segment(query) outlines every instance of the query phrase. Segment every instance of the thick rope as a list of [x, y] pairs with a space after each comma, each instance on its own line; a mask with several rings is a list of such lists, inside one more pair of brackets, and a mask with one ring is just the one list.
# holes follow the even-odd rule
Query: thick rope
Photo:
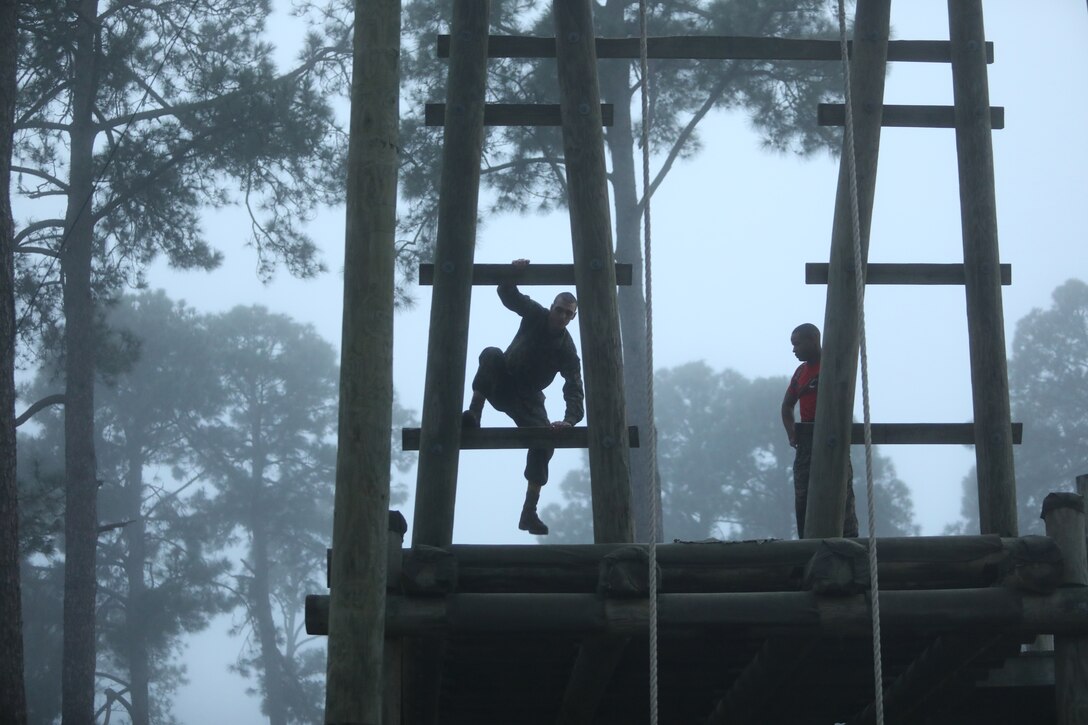
[[868, 379], [868, 363], [864, 308], [865, 274], [863, 266], [854, 133], [849, 52], [847, 36], [845, 0], [838, 0], [838, 17], [845, 92], [845, 124], [844, 163], [848, 165], [856, 290], [860, 345], [866, 474], [866, 487], [868, 503], [868, 545], [871, 591], [874, 688], [874, 704], [877, 725], [884, 724], [878, 568], [871, 425]]
[[658, 634], [656, 545], [658, 536], [658, 515], [659, 498], [656, 465], [656, 436], [654, 427], [652, 276], [650, 193], [650, 137], [649, 93], [647, 11], [647, 0], [640, 0], [639, 7], [640, 37], [640, 59], [642, 127], [641, 132], [642, 154], [645, 292], [646, 346], [646, 375], [648, 396], [647, 417], [649, 428], [649, 496], [650, 526], [648, 550], [649, 646], [650, 725], [658, 725]]

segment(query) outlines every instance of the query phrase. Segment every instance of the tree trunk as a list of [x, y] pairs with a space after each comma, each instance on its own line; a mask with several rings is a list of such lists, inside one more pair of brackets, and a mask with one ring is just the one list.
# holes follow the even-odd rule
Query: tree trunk
[[[260, 647], [260, 661], [263, 672], [264, 712], [268, 716], [270, 725], [287, 725], [286, 698], [286, 685], [281, 654], [276, 641], [276, 627], [272, 612], [267, 520], [263, 515], [260, 503], [264, 472], [264, 456], [260, 443], [259, 422], [254, 422], [252, 437], [255, 450], [251, 485], [253, 493], [249, 526], [251, 538], [250, 559], [252, 582], [249, 592], [248, 605]], [[259, 415], [255, 415], [255, 421], [259, 421]]]
[[20, 600], [16, 458], [14, 360], [15, 338], [13, 218], [10, 201], [10, 172], [16, 84], [17, 38], [16, 26], [17, 0], [0, 0], [0, 652], [5, 653], [0, 659], [0, 710], [12, 725], [24, 725], [26, 721], [26, 703], [23, 668], [22, 622]]
[[94, 722], [95, 664], [95, 606], [96, 590], [95, 567], [97, 536], [97, 487], [94, 442], [94, 385], [95, 374], [91, 264], [93, 245], [93, 177], [95, 129], [92, 116], [95, 94], [95, 61], [97, 0], [81, 0], [75, 24], [75, 54], [73, 59], [72, 116], [70, 139], [70, 172], [64, 243], [60, 258], [64, 287], [66, 401], [65, 412], [65, 474], [66, 478], [64, 634], [62, 680], [62, 716], [64, 725], [90, 725]]
[[[127, 458], [127, 469], [124, 494], [127, 504], [126, 518], [133, 521], [124, 528], [124, 536], [127, 548], [126, 569], [128, 591], [126, 612], [125, 655], [128, 666], [132, 725], [149, 725], [149, 690], [150, 670], [147, 635], [146, 583], [144, 577], [146, 563], [146, 524], [143, 517], [142, 500], [144, 458], [142, 445], [130, 442]], [[127, 438], [134, 431], [130, 430], [125, 432]]]
[[[618, 288], [618, 296], [624, 364], [624, 384], [629, 424], [639, 427], [641, 447], [630, 450], [632, 511], [637, 542], [648, 542], [650, 537], [651, 466], [656, 466], [650, 443], [656, 433], [649, 415], [649, 390], [647, 378], [648, 354], [645, 299], [643, 285], [644, 269], [637, 176], [634, 160], [635, 147], [631, 109], [630, 64], [626, 61], [611, 60], [598, 64], [602, 99], [614, 105], [613, 125], [606, 130], [605, 140], [612, 163], [611, 179], [615, 209], [615, 231], [616, 261], [632, 264], [632, 285]], [[599, 36], [622, 37], [624, 30], [623, 12], [625, 3], [610, 3], [605, 7], [595, 8]], [[657, 540], [662, 541], [660, 497], [656, 498]]]

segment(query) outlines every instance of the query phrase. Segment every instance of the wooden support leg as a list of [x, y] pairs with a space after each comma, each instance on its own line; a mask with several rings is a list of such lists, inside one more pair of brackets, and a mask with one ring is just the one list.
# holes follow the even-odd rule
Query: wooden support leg
[[717, 704], [707, 720], [708, 725], [741, 725], [748, 723], [754, 725], [767, 715], [766, 708], [773, 698], [781, 695], [783, 683], [793, 682], [804, 669], [808, 660], [818, 651], [821, 640], [817, 638], [796, 639], [768, 639], [760, 650]]
[[[1050, 493], [1043, 502], [1042, 514], [1046, 527], [1046, 533], [1056, 541], [1063, 552], [1065, 565], [1062, 587], [1088, 587], [1088, 554], [1085, 547], [1085, 517], [1083, 496], [1072, 493]], [[1088, 725], [1088, 637], [1081, 635], [1060, 635], [1055, 637], [1055, 686], [1057, 721], [1058, 725]]]
[[583, 641], [569, 679], [557, 721], [561, 725], [588, 725], [595, 722], [598, 706], [629, 641], [629, 638], [609, 635], [587, 637]]

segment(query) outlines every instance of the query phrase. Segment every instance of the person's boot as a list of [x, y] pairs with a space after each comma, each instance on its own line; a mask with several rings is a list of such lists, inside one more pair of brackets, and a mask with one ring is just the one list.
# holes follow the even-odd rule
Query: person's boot
[[542, 522], [537, 514], [536, 509], [539, 498], [539, 494], [526, 493], [526, 498], [520, 518], [519, 523], [519, 529], [523, 531], [527, 531], [531, 534], [540, 536], [549, 534], [549, 528]]
[[480, 429], [480, 415], [471, 409], [467, 409], [463, 411], [462, 418], [462, 429]]

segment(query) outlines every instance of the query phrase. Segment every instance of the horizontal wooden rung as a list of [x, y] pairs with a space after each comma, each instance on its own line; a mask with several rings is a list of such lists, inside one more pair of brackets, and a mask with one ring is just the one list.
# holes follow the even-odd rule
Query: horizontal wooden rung
[[[913, 444], [938, 445], [975, 445], [974, 425], [969, 423], [873, 423], [871, 427], [873, 445], [909, 445]], [[855, 445], [864, 444], [864, 426], [860, 423], [853, 423], [850, 442]], [[1023, 424], [1013, 422], [1012, 427], [1013, 444], [1022, 443]], [[797, 425], [802, 429], [814, 427], [814, 423], [801, 423]]]
[[[484, 110], [484, 118], [483, 122], [485, 126], [562, 126], [560, 104], [486, 104]], [[425, 122], [427, 126], [444, 126], [446, 114], [446, 103], [426, 103], [425, 108]], [[603, 126], [609, 127], [613, 125], [614, 109], [613, 104], [600, 104], [600, 110]]]
[[[886, 127], [949, 128], [955, 128], [955, 115], [954, 106], [923, 105], [884, 105], [881, 126]], [[845, 122], [845, 108], [843, 104], [822, 104], [818, 104], [817, 117], [819, 126], [843, 126]], [[990, 107], [991, 128], [995, 130], [1003, 129], [1005, 124], [1004, 107]]]
[[[589, 448], [589, 428], [581, 426], [567, 428], [531, 427], [499, 427], [472, 429], [463, 429], [461, 437], [461, 449], [516, 449], [539, 448]], [[420, 428], [402, 428], [402, 449], [406, 451], [420, 450]], [[628, 429], [629, 446], [635, 448], [639, 447], [639, 437], [637, 427], [631, 425]], [[604, 441], [606, 447], [610, 441]]]
[[[833, 61], [842, 59], [839, 40], [826, 40], [762, 37], [714, 36], [669, 36], [647, 38], [648, 58], [655, 59], [786, 60]], [[556, 58], [555, 40], [551, 37], [531, 37], [491, 35], [488, 40], [488, 56], [494, 58]], [[888, 61], [950, 63], [951, 53], [949, 40], [893, 40], [888, 43]], [[640, 57], [639, 38], [596, 38], [596, 51], [598, 58], [619, 58], [634, 59]], [[437, 37], [437, 52], [439, 58], [449, 58], [451, 36], [444, 34]], [[993, 63], [994, 50], [992, 42], [986, 42], [987, 63]]]
[[[866, 268], [866, 283], [885, 285], [962, 285], [966, 282], [964, 264], [902, 263], [869, 263]], [[806, 263], [805, 268], [805, 284], [828, 284], [829, 267], [828, 263]], [[1001, 264], [999, 269], [1001, 285], [1011, 285], [1011, 264]]]
[[[505, 262], [505, 264], [475, 264], [472, 268], [472, 284], [477, 285], [495, 285], [506, 282], [522, 285], [572, 285], [576, 282], [573, 264], [531, 264], [524, 267], [517, 267]], [[615, 263], [616, 285], [627, 286], [632, 285], [632, 264]], [[420, 264], [418, 273], [419, 285], [434, 285], [435, 271], [435, 264]]]

